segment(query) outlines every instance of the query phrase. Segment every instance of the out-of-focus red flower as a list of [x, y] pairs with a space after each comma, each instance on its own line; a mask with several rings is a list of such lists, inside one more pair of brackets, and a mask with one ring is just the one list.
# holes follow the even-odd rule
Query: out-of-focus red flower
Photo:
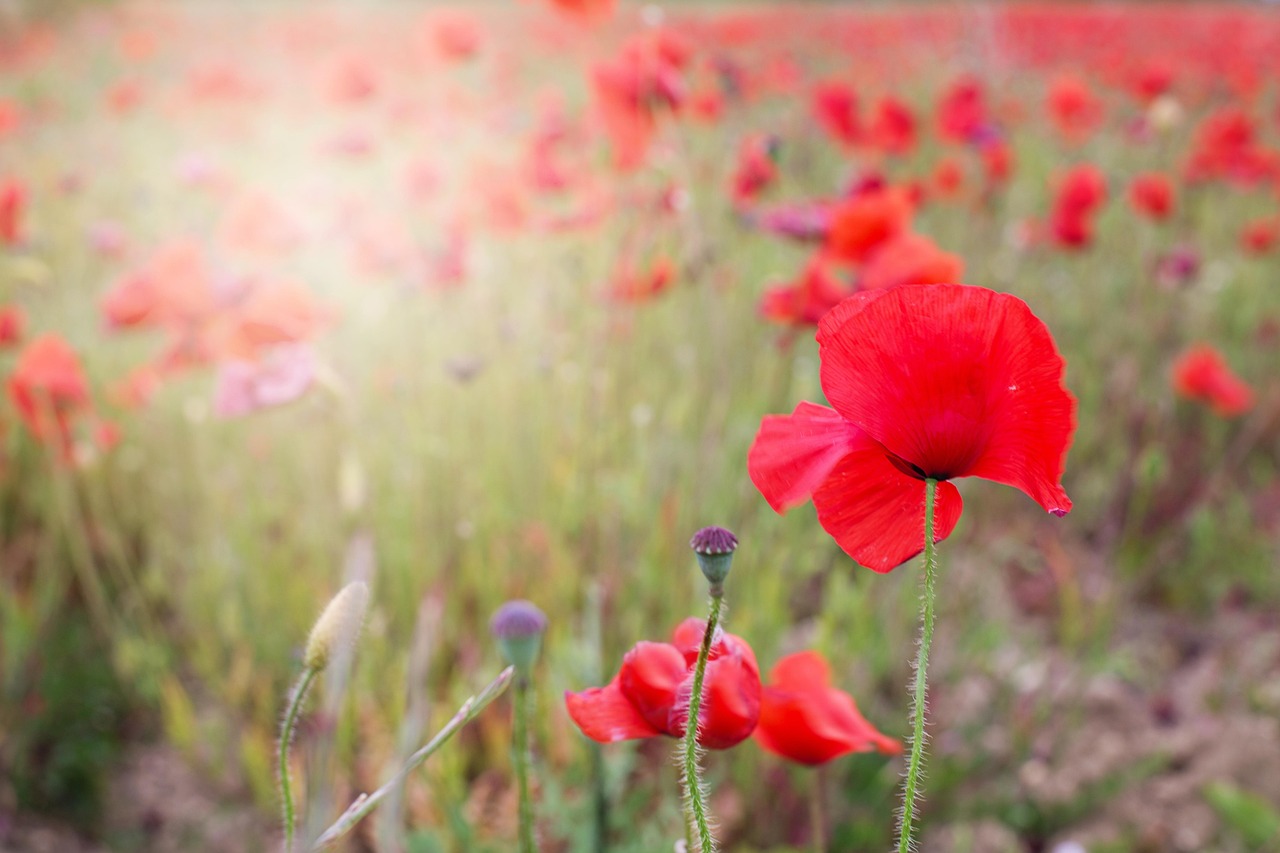
[[958, 159], [952, 156], [945, 156], [935, 165], [932, 176], [931, 187], [935, 195], [942, 198], [953, 198], [960, 192], [964, 183], [964, 170]]
[[17, 178], [9, 178], [0, 183], [0, 244], [13, 245], [20, 242], [24, 235], [24, 218], [27, 202], [27, 193], [25, 185]]
[[1090, 87], [1078, 77], [1067, 74], [1055, 78], [1050, 85], [1047, 98], [1049, 112], [1060, 134], [1070, 141], [1081, 141], [1095, 130], [1103, 118], [1103, 110], [1101, 102]]
[[7, 383], [8, 394], [22, 421], [36, 438], [43, 441], [56, 441], [64, 453], [70, 453], [72, 427], [77, 417], [89, 411], [90, 395], [88, 383], [76, 353], [66, 341], [52, 333], [34, 339], [20, 354]]
[[983, 161], [986, 180], [989, 186], [1000, 185], [1006, 183], [1012, 175], [1014, 163], [1012, 150], [1007, 142], [1002, 139], [996, 139], [985, 143], [980, 148], [980, 154]]
[[950, 479], [973, 475], [1016, 487], [1054, 515], [1066, 515], [1072, 504], [1059, 482], [1075, 425], [1075, 400], [1061, 383], [1065, 365], [1043, 323], [1017, 298], [978, 287], [942, 283], [863, 292], [844, 301], [822, 318], [817, 336], [820, 349], [822, 388], [834, 409], [802, 401], [791, 415], [765, 417], [748, 455], [748, 474], [772, 508], [779, 513], [812, 498], [821, 525], [851, 557], [874, 571], [887, 572], [922, 551], [925, 478], [938, 479], [935, 542], [949, 535], [961, 515], [962, 501]]
[[1254, 399], [1252, 388], [1231, 371], [1221, 353], [1209, 344], [1198, 344], [1181, 353], [1173, 366], [1171, 380], [1175, 392], [1187, 399], [1207, 404], [1221, 417], [1234, 417], [1246, 412], [1252, 407]]
[[256, 288], [238, 311], [238, 330], [242, 339], [255, 348], [284, 343], [297, 343], [309, 340], [332, 321], [332, 314], [320, 305], [308, 289], [296, 283], [282, 283], [267, 285]]
[[978, 141], [987, 128], [992, 124], [982, 83], [975, 77], [965, 75], [954, 80], [942, 94], [937, 107], [938, 133], [944, 140], [961, 143], [972, 143]]
[[551, 6], [569, 15], [585, 21], [592, 22], [608, 17], [613, 14], [616, 0], [548, 0]]
[[591, 83], [602, 122], [613, 148], [615, 165], [622, 171], [634, 169], [642, 163], [661, 114], [679, 109], [685, 99], [686, 85], [682, 71], [688, 60], [688, 47], [677, 36], [660, 30], [657, 34], [644, 34], [626, 43], [616, 59], [596, 65], [592, 70]]
[[208, 317], [216, 308], [217, 302], [210, 273], [202, 251], [193, 242], [181, 241], [161, 247], [141, 268], [126, 275], [115, 284], [102, 299], [102, 311], [110, 329], [160, 325], [173, 329], [183, 329]]
[[647, 301], [664, 293], [674, 284], [676, 277], [675, 265], [669, 257], [662, 255], [655, 259], [647, 270], [638, 270], [625, 266], [617, 270], [608, 292], [609, 297], [612, 301], [637, 303]]
[[471, 17], [462, 13], [450, 11], [436, 15], [431, 23], [431, 32], [436, 46], [442, 56], [448, 59], [461, 61], [468, 59], [478, 52], [481, 41], [481, 29], [479, 24]]
[[835, 258], [845, 262], [862, 263], [880, 244], [908, 230], [914, 210], [907, 194], [902, 188], [886, 187], [873, 191], [859, 194], [838, 203], [831, 212], [830, 226], [826, 240], [826, 250]]
[[1174, 189], [1171, 181], [1166, 175], [1159, 173], [1144, 173], [1135, 177], [1129, 187], [1129, 201], [1134, 210], [1144, 216], [1157, 221], [1167, 219], [1173, 210], [1174, 202]]
[[909, 153], [916, 145], [916, 119], [910, 108], [902, 101], [891, 95], [886, 95], [877, 101], [867, 134], [867, 141], [873, 147], [889, 155], [903, 155]]
[[752, 201], [776, 180], [778, 172], [775, 160], [777, 144], [776, 138], [768, 135], [760, 134], [753, 134], [743, 139], [740, 145], [737, 164], [732, 179], [732, 198], [736, 204], [744, 204]]
[[828, 311], [852, 293], [852, 287], [838, 276], [827, 259], [821, 253], [811, 258], [795, 281], [769, 289], [764, 294], [759, 305], [759, 314], [771, 322], [792, 326], [816, 325]]
[[1107, 191], [1106, 181], [1100, 170], [1092, 164], [1082, 164], [1071, 169], [1059, 180], [1049, 225], [1051, 233], [1059, 245], [1069, 248], [1084, 248], [1093, 241], [1093, 218], [1098, 208], [1106, 201]]
[[5, 305], [0, 307], [0, 348], [12, 346], [21, 342], [25, 334], [26, 322], [26, 314], [19, 305]]
[[851, 146], [857, 143], [861, 136], [861, 128], [858, 113], [858, 98], [852, 87], [846, 83], [834, 80], [828, 80], [816, 84], [813, 90], [811, 103], [814, 116], [821, 128], [839, 143]]
[[960, 257], [942, 250], [926, 237], [912, 233], [904, 233], [886, 242], [876, 249], [860, 272], [858, 283], [860, 290], [881, 289], [898, 285], [953, 283], [962, 280], [964, 264]]
[[[607, 686], [564, 694], [568, 713], [586, 736], [600, 743], [659, 736], [683, 737], [686, 729], [694, 668], [705, 627], [704, 620], [689, 618], [677, 627], [671, 644], [641, 641], [624, 656], [620, 671]], [[747, 739], [755, 728], [760, 714], [761, 686], [757, 661], [749, 645], [736, 635], [720, 632], [713, 642], [705, 674], [703, 700], [699, 720], [698, 744], [707, 749], [727, 749]]]
[[1251, 187], [1274, 178], [1280, 170], [1275, 153], [1262, 147], [1258, 141], [1256, 122], [1243, 108], [1231, 106], [1222, 108], [1206, 117], [1198, 127], [1185, 171], [1189, 181], [1224, 180], [1242, 186]]
[[759, 721], [753, 737], [767, 751], [803, 765], [816, 766], [850, 753], [877, 751], [888, 756], [901, 753], [902, 743], [880, 733], [862, 715], [850, 695], [833, 687], [830, 666], [818, 652], [806, 651], [786, 656], [778, 661], [770, 672], [769, 681], [763, 688]]
[[1270, 252], [1280, 240], [1280, 217], [1270, 216], [1254, 220], [1246, 224], [1240, 235], [1240, 245], [1247, 252], [1254, 254], [1265, 254]]

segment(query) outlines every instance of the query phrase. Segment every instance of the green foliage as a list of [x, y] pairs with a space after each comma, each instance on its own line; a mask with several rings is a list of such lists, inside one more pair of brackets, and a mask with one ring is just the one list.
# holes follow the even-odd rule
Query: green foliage
[[31, 667], [25, 679], [10, 685], [3, 720], [0, 750], [19, 808], [55, 814], [86, 828], [93, 827], [99, 816], [107, 771], [118, 754], [131, 704], [129, 696], [102, 652], [103, 644], [82, 616], [58, 621], [41, 639], [41, 659]]
[[1205, 787], [1204, 796], [1231, 832], [1238, 835], [1249, 851], [1262, 851], [1274, 849], [1280, 845], [1280, 812], [1275, 805], [1256, 795], [1227, 782], [1212, 782]]

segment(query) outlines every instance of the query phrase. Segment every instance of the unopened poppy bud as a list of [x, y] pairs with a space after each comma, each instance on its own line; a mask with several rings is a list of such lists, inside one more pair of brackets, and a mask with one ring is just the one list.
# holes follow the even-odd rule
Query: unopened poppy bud
[[715, 525], [698, 530], [692, 537], [690, 545], [696, 555], [702, 572], [712, 587], [713, 594], [718, 594], [730, 570], [734, 553], [738, 544], [736, 536], [727, 529]]
[[540, 608], [527, 600], [514, 600], [506, 603], [497, 610], [491, 620], [491, 632], [498, 642], [501, 654], [508, 663], [514, 666], [522, 678], [528, 678], [540, 650], [541, 638], [547, 627], [547, 618]]
[[369, 592], [365, 582], [353, 582], [344, 587], [328, 604], [317, 620], [309, 636], [304, 655], [304, 664], [307, 669], [323, 670], [336, 652], [340, 649], [354, 644], [360, 632], [368, 602]]

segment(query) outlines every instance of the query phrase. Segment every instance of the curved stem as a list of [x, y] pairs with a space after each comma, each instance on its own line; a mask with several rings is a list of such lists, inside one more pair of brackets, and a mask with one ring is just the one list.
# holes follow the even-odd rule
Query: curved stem
[[529, 789], [529, 767], [530, 763], [528, 726], [530, 687], [526, 678], [521, 676], [516, 679], [515, 690], [513, 735], [514, 745], [514, 760], [519, 796], [519, 843], [521, 853], [533, 853], [535, 849], [533, 812]]
[[715, 843], [711, 833], [698, 762], [697, 732], [705, 673], [710, 649], [719, 620], [723, 599], [722, 589], [712, 588], [710, 612], [695, 668], [690, 698], [686, 731], [681, 743], [680, 762], [683, 772], [688, 815], [696, 831], [698, 844], [696, 853], [714, 853]]
[[381, 802], [399, 788], [410, 774], [433, 754], [460, 729], [472, 720], [507, 688], [514, 676], [514, 667], [509, 666], [478, 694], [467, 699], [446, 725], [426, 744], [413, 754], [389, 781], [372, 794], [362, 793], [349, 805], [347, 809], [314, 843], [309, 849], [313, 851], [320, 850], [332, 844], [349, 832]]
[[912, 706], [912, 716], [914, 724], [909, 762], [904, 792], [903, 807], [899, 838], [899, 853], [908, 853], [912, 848], [912, 832], [918, 786], [923, 755], [928, 655], [933, 636], [936, 569], [936, 553], [934, 537], [937, 480], [926, 478], [925, 500], [924, 560], [925, 564], [924, 593], [922, 601], [922, 622], [921, 635], [915, 667], [914, 692]]
[[295, 817], [288, 760], [289, 750], [293, 739], [298, 717], [311, 684], [319, 672], [317, 668], [307, 668], [298, 679], [291, 693], [291, 699], [282, 725], [278, 757], [279, 765], [279, 782], [282, 802], [285, 837], [284, 853], [292, 853], [295, 824]]

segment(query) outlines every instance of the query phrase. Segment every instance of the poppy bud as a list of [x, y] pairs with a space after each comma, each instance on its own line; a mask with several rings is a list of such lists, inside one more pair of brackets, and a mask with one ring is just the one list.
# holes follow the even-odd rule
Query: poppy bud
[[690, 542], [690, 546], [696, 555], [702, 572], [711, 585], [713, 594], [720, 590], [730, 570], [734, 553], [738, 544], [736, 536], [725, 528], [714, 526], [699, 529], [693, 536]]
[[366, 583], [357, 581], [347, 585], [331, 600], [317, 620], [309, 636], [304, 655], [304, 664], [307, 669], [323, 670], [339, 648], [354, 644], [360, 632], [368, 602], [369, 592]]
[[548, 626], [547, 618], [541, 609], [529, 601], [513, 600], [504, 604], [495, 613], [490, 622], [491, 632], [498, 642], [502, 656], [507, 662], [515, 667], [522, 678], [528, 678], [539, 653], [542, 636]]

